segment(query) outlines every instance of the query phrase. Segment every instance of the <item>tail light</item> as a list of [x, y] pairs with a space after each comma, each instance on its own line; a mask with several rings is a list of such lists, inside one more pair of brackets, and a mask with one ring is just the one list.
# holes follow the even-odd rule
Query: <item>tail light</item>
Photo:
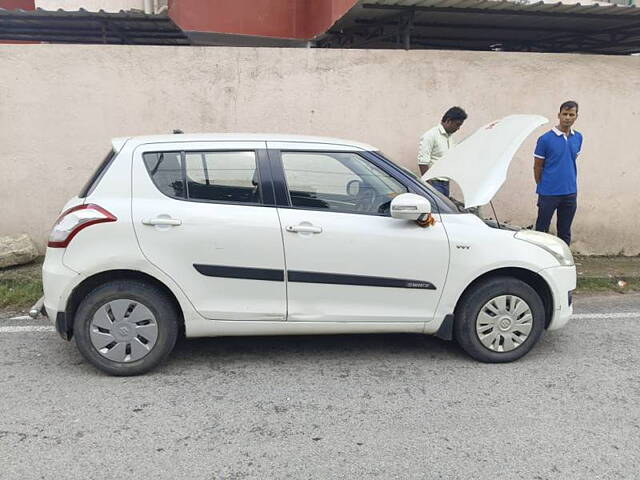
[[80, 231], [86, 227], [100, 223], [117, 221], [116, 217], [106, 210], [99, 206], [94, 204], [86, 204], [71, 208], [62, 213], [55, 223], [49, 236], [48, 243], [48, 247], [57, 248], [66, 248], [75, 235]]

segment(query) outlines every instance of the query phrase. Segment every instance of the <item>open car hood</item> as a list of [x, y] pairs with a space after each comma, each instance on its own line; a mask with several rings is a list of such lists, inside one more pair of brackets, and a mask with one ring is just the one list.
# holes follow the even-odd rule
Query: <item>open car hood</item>
[[456, 182], [462, 191], [466, 208], [486, 204], [491, 200], [503, 184], [506, 179], [507, 170], [514, 155], [525, 139], [538, 127], [548, 122], [547, 118], [537, 115], [529, 115], [519, 114], [508, 116], [484, 126], [450, 150], [431, 168], [422, 176], [423, 180], [439, 177], [448, 178]]

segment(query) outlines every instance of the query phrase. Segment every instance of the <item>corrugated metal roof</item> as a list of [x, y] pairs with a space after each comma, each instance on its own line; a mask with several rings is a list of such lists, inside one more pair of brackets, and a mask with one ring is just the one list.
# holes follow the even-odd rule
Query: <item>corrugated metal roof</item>
[[622, 6], [608, 3], [603, 5], [596, 4], [588, 5], [582, 5], [578, 3], [546, 3], [541, 1], [534, 3], [521, 3], [505, 0], [386, 0], [372, 1], [368, 0], [358, 0], [358, 6], [367, 5], [394, 9], [401, 7], [435, 10], [444, 8], [471, 9], [476, 9], [485, 13], [490, 11], [533, 12], [540, 12], [552, 14], [559, 14], [564, 13], [569, 14], [573, 17], [583, 15], [640, 15], [640, 9], [636, 9], [635, 6]]
[[39, 9], [33, 11], [21, 10], [8, 10], [0, 8], [0, 40], [14, 40], [59, 43], [90, 43], [123, 44], [180, 45], [190, 45], [189, 39], [167, 14], [146, 14], [140, 11], [104, 12], [106, 11], [91, 12], [81, 9], [77, 11], [50, 11]]
[[444, 48], [482, 50], [500, 49], [518, 51], [584, 52], [614, 54], [626, 54], [640, 51], [640, 9], [631, 6], [546, 3], [523, 4], [507, 1], [473, 0], [359, 0], [357, 4], [318, 41], [321, 46], [349, 48], [390, 48], [408, 46], [415, 48]]

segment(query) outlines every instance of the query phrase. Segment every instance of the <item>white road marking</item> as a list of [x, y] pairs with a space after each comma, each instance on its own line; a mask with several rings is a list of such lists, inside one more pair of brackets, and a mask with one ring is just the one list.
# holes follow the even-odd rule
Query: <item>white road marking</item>
[[10, 318], [10, 320], [29, 320], [33, 319], [29, 316], [27, 315], [25, 316], [19, 316]]
[[7, 327], [0, 327], [0, 333], [13, 333], [34, 332], [54, 332], [54, 326], [9, 326]]
[[640, 318], [640, 312], [625, 312], [621, 313], [595, 313], [573, 314], [569, 320], [592, 319], [609, 319], [632, 318]]
[[[640, 319], [640, 312], [622, 312], [620, 313], [589, 313], [573, 314], [570, 320], [610, 319], [617, 319], [636, 318]], [[14, 333], [37, 332], [54, 332], [55, 330], [53, 326], [34, 325], [27, 325], [23, 326], [12, 326], [0, 327], [0, 333]], [[24, 317], [16, 317], [9, 319], [12, 320], [32, 319], [31, 317], [26, 316]]]

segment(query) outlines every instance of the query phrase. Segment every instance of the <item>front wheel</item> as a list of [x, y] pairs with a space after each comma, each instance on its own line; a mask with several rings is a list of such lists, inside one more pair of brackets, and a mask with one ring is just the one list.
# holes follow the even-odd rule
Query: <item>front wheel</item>
[[125, 376], [142, 374], [152, 369], [165, 359], [174, 347], [178, 333], [178, 314], [174, 306], [163, 292], [153, 286], [139, 281], [121, 280], [106, 283], [96, 288], [83, 299], [75, 315], [74, 328], [74, 335], [78, 349], [85, 358], [97, 368], [112, 375]]
[[497, 363], [511, 362], [522, 357], [537, 343], [544, 329], [545, 311], [541, 298], [531, 286], [520, 280], [510, 277], [495, 277], [484, 281], [465, 294], [456, 310], [454, 329], [454, 336], [462, 348], [472, 357], [482, 362]]

